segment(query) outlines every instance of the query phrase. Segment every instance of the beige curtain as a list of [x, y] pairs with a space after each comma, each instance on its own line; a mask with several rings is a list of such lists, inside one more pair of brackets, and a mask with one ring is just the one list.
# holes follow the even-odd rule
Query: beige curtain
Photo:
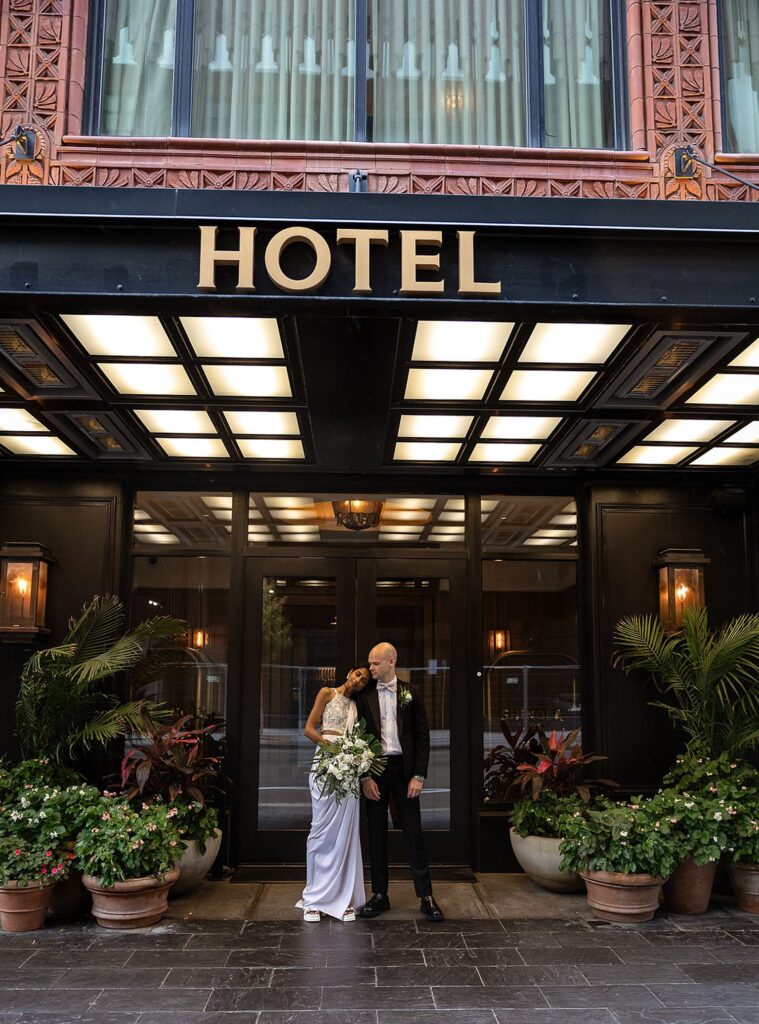
[[525, 139], [523, 51], [525, 37], [522, 0], [370, 0], [370, 103], [374, 140], [447, 144], [524, 145]]
[[171, 135], [171, 126], [176, 10], [176, 0], [109, 0], [106, 8], [101, 97], [100, 132], [109, 135], [134, 136]]
[[724, 102], [726, 117], [727, 148], [734, 152], [759, 153], [759, 3], [755, 0], [723, 0], [721, 8], [725, 91]]
[[248, 0], [204, 0], [196, 4], [193, 79], [192, 134], [196, 136], [231, 138], [349, 140], [354, 137], [353, 114], [355, 28], [354, 0], [271, 0], [259, 3]]
[[608, 21], [608, 0], [543, 0], [543, 47], [544, 59], [545, 145], [553, 147], [598, 149], [613, 145], [613, 119], [610, 104], [610, 37]]

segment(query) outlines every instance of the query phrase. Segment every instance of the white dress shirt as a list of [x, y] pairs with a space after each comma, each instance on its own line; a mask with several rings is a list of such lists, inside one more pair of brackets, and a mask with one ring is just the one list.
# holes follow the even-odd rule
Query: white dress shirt
[[398, 681], [395, 677], [386, 685], [378, 681], [377, 690], [380, 710], [381, 726], [381, 741], [383, 753], [387, 755], [398, 755], [402, 753], [397, 724], [397, 695]]

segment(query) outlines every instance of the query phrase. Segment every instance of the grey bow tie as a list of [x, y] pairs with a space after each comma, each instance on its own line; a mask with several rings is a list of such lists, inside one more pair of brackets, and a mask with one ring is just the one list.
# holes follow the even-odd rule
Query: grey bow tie
[[385, 690], [394, 693], [396, 692], [396, 682], [390, 683], [378, 683], [378, 690]]

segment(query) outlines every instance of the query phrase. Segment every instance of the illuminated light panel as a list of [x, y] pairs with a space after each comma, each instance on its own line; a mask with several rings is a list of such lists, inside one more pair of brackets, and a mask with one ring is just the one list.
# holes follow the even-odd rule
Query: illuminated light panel
[[202, 498], [203, 502], [210, 508], [215, 509], [225, 509], [232, 510], [233, 500], [231, 496], [226, 496], [222, 495], [216, 496], [207, 496], [203, 495]]
[[759, 444], [759, 421], [752, 421], [734, 433], [727, 439], [727, 443]]
[[519, 363], [546, 363], [569, 364], [573, 363], [602, 364], [607, 360], [630, 329], [631, 325], [610, 324], [538, 323], [533, 331], [519, 359]]
[[577, 519], [576, 514], [568, 514], [562, 512], [552, 517], [550, 521], [551, 524], [558, 525], [572, 526], [576, 525]]
[[412, 522], [425, 524], [429, 521], [430, 516], [427, 510], [419, 509], [415, 511], [410, 509], [396, 509], [385, 507], [382, 514], [382, 521]]
[[276, 509], [272, 510], [272, 516], [275, 520], [292, 521], [300, 521], [313, 519], [315, 515], [315, 511], [312, 504], [308, 509], [304, 508], [300, 509]]
[[576, 510], [576, 505], [574, 501], [570, 501], [567, 505], [563, 507], [561, 511], [566, 513], [569, 512], [574, 513]]
[[492, 370], [474, 369], [433, 369], [411, 368], [409, 371], [404, 400], [447, 400], [464, 401], [481, 400], [492, 376]]
[[308, 508], [313, 511], [313, 499], [309, 497], [287, 496], [272, 496], [263, 498], [266, 504], [270, 509], [285, 509]]
[[640, 445], [635, 447], [617, 461], [621, 464], [652, 465], [675, 465], [696, 451], [696, 447], [663, 445], [659, 446]]
[[644, 437], [644, 441], [697, 443], [710, 441], [714, 437], [732, 425], [736, 421], [722, 420], [702, 420], [675, 419], [665, 421]]
[[595, 371], [580, 371], [564, 370], [550, 371], [528, 370], [515, 370], [511, 375], [501, 396], [501, 401], [524, 401], [561, 402], [574, 401], [584, 392], [596, 375]]
[[513, 323], [467, 321], [420, 321], [417, 327], [412, 356], [412, 361], [428, 361], [495, 362], [499, 360], [513, 327]]
[[244, 458], [281, 460], [288, 459], [305, 459], [302, 442], [298, 440], [285, 440], [237, 438], [237, 442]]
[[534, 536], [526, 539], [522, 542], [522, 546], [557, 546], [556, 541], [551, 539]]
[[411, 535], [403, 533], [392, 532], [384, 532], [380, 531], [379, 540], [385, 542], [390, 542], [407, 543], [416, 541], [418, 539], [418, 535]]
[[154, 357], [176, 357], [176, 353], [157, 317], [124, 315], [76, 315], [62, 314], [61, 318], [91, 356]]
[[176, 364], [114, 363], [99, 363], [99, 367], [116, 390], [122, 394], [153, 395], [196, 395], [195, 390], [184, 369]]
[[263, 411], [249, 411], [225, 411], [224, 415], [230, 428], [233, 433], [243, 435], [270, 435], [289, 434], [296, 435], [300, 433], [297, 415], [293, 412]]
[[224, 522], [231, 521], [232, 517], [232, 509], [214, 509], [213, 513], [215, 520]]
[[48, 432], [48, 428], [24, 409], [18, 409], [6, 408], [0, 410], [0, 431], [23, 432]]
[[259, 520], [263, 519], [263, 514], [259, 510], [255, 509], [249, 509], [248, 516], [249, 520]]
[[445, 438], [464, 438], [472, 422], [473, 416], [437, 416], [415, 415], [402, 415], [400, 421], [398, 437]]
[[741, 367], [759, 367], [759, 339], [758, 338], [729, 363], [730, 366]]
[[574, 531], [570, 530], [539, 529], [534, 532], [533, 536], [538, 537], [543, 537], [567, 540], [575, 536]]
[[267, 398], [292, 397], [287, 370], [284, 366], [205, 365], [203, 369], [213, 393], [218, 396], [234, 396]]
[[429, 539], [438, 542], [458, 542], [464, 538], [460, 535], [441, 533], [435, 530], [429, 534]]
[[414, 526], [391, 523], [380, 522], [380, 531], [381, 533], [385, 531], [405, 534], [418, 535], [421, 531], [423, 525]]
[[277, 321], [273, 318], [187, 317], [181, 316], [180, 321], [196, 354], [200, 357], [280, 359], [284, 357]]
[[409, 509], [414, 510], [434, 508], [435, 502], [435, 498], [425, 498], [389, 497], [385, 505], [385, 511], [393, 511], [397, 509]]
[[22, 455], [65, 456], [73, 456], [77, 453], [56, 436], [50, 435], [35, 434], [26, 436], [22, 435], [6, 435], [0, 436], [0, 444], [15, 454]]
[[462, 525], [456, 525], [436, 524], [432, 532], [436, 534], [450, 534], [463, 535], [465, 531], [465, 527]]
[[742, 405], [752, 405], [759, 404], [759, 374], [725, 374], [717, 374], [693, 395], [687, 399], [687, 404]]
[[222, 440], [218, 438], [196, 437], [157, 437], [156, 440], [166, 454], [172, 457], [191, 458], [228, 458], [228, 452]]
[[461, 498], [454, 499], [448, 499], [444, 507], [446, 510], [463, 511], [465, 510], [465, 499]]
[[289, 534], [285, 539], [289, 542], [313, 542], [315, 538], [314, 534], [308, 533], [299, 533], [295, 534]]
[[135, 522], [151, 519], [150, 514], [145, 511], [139, 509], [135, 509], [133, 514], [133, 518]]
[[217, 434], [217, 430], [207, 412], [198, 410], [140, 409], [134, 409], [135, 414], [150, 431], [156, 433], [189, 434]]
[[480, 443], [476, 444], [468, 461], [515, 463], [530, 461], [540, 449], [540, 444], [513, 444], [497, 443]]
[[397, 462], [403, 460], [424, 462], [435, 461], [454, 461], [461, 447], [460, 442], [397, 442], [395, 446], [394, 458]]
[[162, 544], [167, 545], [179, 543], [179, 538], [172, 534], [166, 533], [168, 534], [157, 534], [141, 535], [135, 538], [137, 540], [142, 544]]
[[481, 435], [481, 439], [504, 440], [543, 440], [548, 438], [562, 420], [558, 417], [534, 417], [501, 416], [497, 417], [491, 417]]
[[716, 446], [695, 459], [691, 464], [695, 466], [718, 466], [725, 465], [746, 466], [753, 465], [759, 458], [759, 448], [744, 448], [738, 447]]
[[499, 502], [495, 500], [481, 500], [481, 510], [485, 512], [490, 512], [496, 508]]
[[465, 518], [465, 512], [461, 511], [444, 511], [439, 514], [438, 519], [441, 521], [464, 522]]
[[320, 532], [318, 525], [300, 524], [295, 525], [287, 524], [278, 524], [277, 528], [280, 533], [301, 533], [305, 532], [318, 533]]
[[135, 523], [132, 530], [136, 533], [145, 534], [156, 534], [169, 533], [168, 528], [162, 525], [153, 523]]

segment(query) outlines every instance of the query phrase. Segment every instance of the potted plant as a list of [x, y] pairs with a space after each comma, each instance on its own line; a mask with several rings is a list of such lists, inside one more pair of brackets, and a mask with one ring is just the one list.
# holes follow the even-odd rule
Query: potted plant
[[588, 902], [597, 917], [614, 922], [638, 922], [650, 920], [657, 910], [659, 890], [676, 866], [678, 858], [677, 841], [672, 834], [670, 821], [657, 817], [651, 802], [639, 797], [630, 803], [613, 803], [604, 798], [566, 817], [562, 824], [564, 835], [560, 845], [562, 869], [570, 871], [577, 871], [586, 883]]
[[577, 874], [561, 871], [559, 845], [564, 816], [590, 800], [591, 787], [603, 784], [603, 780], [589, 781], [582, 779], [586, 765], [603, 758], [598, 755], [583, 754], [578, 739], [580, 730], [574, 730], [563, 736], [554, 729], [548, 737], [543, 730], [537, 730], [535, 736], [540, 748], [534, 763], [523, 763], [516, 766], [522, 791], [530, 790], [513, 808], [510, 835], [513, 851], [521, 867], [532, 881], [549, 891], [562, 892], [582, 891], [582, 881]]
[[91, 809], [77, 838], [76, 846], [79, 862], [84, 872], [83, 882], [93, 897], [93, 914], [100, 926], [112, 928], [144, 927], [157, 923], [166, 911], [168, 890], [178, 876], [176, 861], [184, 846], [167, 807], [157, 803], [134, 807], [124, 797], [103, 796], [98, 804]]
[[732, 808], [733, 812], [730, 818], [732, 854], [728, 869], [735, 894], [738, 908], [749, 913], [759, 913], [759, 774], [755, 769], [745, 766], [746, 770], [738, 786], [738, 793]]
[[219, 774], [219, 758], [205, 753], [203, 748], [213, 732], [220, 728], [219, 723], [198, 729], [187, 728], [191, 716], [185, 716], [173, 724], [151, 727], [144, 742], [136, 744], [123, 758], [121, 772], [121, 785], [128, 799], [141, 802], [160, 801], [167, 805], [174, 824], [185, 844], [185, 850], [178, 864], [180, 875], [171, 892], [172, 896], [182, 894], [197, 886], [209, 871], [219, 851], [222, 835], [216, 809], [207, 802], [208, 794]]

